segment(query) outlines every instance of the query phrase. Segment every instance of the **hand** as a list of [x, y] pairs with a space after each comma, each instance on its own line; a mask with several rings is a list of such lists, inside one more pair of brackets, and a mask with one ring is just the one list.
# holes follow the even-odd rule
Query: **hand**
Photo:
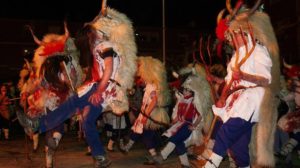
[[196, 129], [196, 126], [192, 125], [190, 125], [189, 127], [189, 131], [190, 130], [192, 131]]
[[242, 79], [243, 75], [242, 71], [241, 70], [236, 68], [232, 68], [232, 76], [233, 80], [238, 80]]
[[216, 102], [215, 106], [218, 108], [223, 108], [225, 106], [225, 102], [227, 102], [222, 98], [221, 98]]
[[89, 98], [89, 102], [95, 106], [101, 106], [99, 105], [103, 102], [102, 93], [101, 92], [95, 91]]

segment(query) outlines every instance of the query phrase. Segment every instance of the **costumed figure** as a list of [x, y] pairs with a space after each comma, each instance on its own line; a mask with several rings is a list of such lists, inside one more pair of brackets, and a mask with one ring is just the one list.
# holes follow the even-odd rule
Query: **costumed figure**
[[142, 103], [141, 110], [137, 118], [133, 124], [129, 142], [125, 145], [120, 147], [124, 152], [128, 152], [136, 141], [140, 138], [142, 138], [142, 140], [150, 154], [149, 162], [145, 162], [145, 164], [153, 164], [152, 158], [158, 154], [156, 152], [157, 142], [155, 142], [155, 134], [161, 127], [169, 125], [169, 117], [166, 108], [170, 101], [170, 94], [167, 83], [166, 72], [165, 68], [161, 61], [157, 59], [150, 57], [139, 57], [137, 62], [138, 66], [137, 76], [141, 82], [145, 85], [144, 94]]
[[[174, 149], [179, 157], [182, 167], [190, 167], [187, 155], [187, 148], [191, 146], [198, 146], [202, 144], [204, 139], [202, 132], [207, 133], [209, 128], [212, 117], [212, 113], [211, 109], [212, 103], [211, 90], [209, 85], [205, 77], [205, 72], [202, 66], [198, 64], [193, 67], [181, 70], [180, 76], [188, 74], [188, 77], [184, 81], [182, 85], [183, 89], [183, 94], [177, 91], [176, 95], [177, 99], [177, 102], [173, 110], [172, 119], [172, 125], [163, 135], [169, 138], [167, 144], [160, 153], [161, 154], [154, 158], [156, 162], [160, 163], [168, 157]], [[196, 69], [198, 70], [196, 73]]]
[[[279, 101], [276, 97], [280, 90], [280, 84], [279, 79], [280, 75], [279, 60], [279, 50], [275, 35], [268, 15], [262, 11], [256, 10], [260, 3], [258, 0], [252, 9], [242, 7], [242, 1], [238, 1], [236, 7], [232, 10], [230, 6], [230, 1], [227, 1], [227, 5], [230, 15], [222, 21], [224, 27], [220, 29], [221, 23], [217, 28], [217, 36], [224, 38], [231, 43], [235, 47], [235, 51], [227, 68], [226, 84], [219, 99], [213, 107], [213, 112], [221, 118], [223, 123], [217, 133], [212, 153], [204, 167], [218, 167], [229, 149], [237, 167], [250, 167], [250, 164], [259, 166], [274, 167], [275, 163], [273, 152], [274, 134], [276, 128], [277, 108]], [[248, 146], [251, 139], [250, 150]]]
[[110, 109], [114, 112], [119, 114], [128, 110], [128, 104], [126, 92], [127, 88], [131, 88], [136, 68], [136, 47], [132, 25], [127, 16], [115, 10], [106, 7], [106, 1], [103, 1], [101, 13], [91, 22], [86, 24], [79, 33], [79, 35], [76, 39], [76, 45], [80, 51], [81, 57], [92, 57], [93, 63], [91, 79], [77, 89], [77, 93], [71, 97], [57, 108], [50, 113], [35, 120], [30, 120], [27, 116], [22, 117], [26, 127], [40, 132], [44, 132], [57, 126], [75, 114], [78, 108], [81, 110], [86, 107], [88, 108], [83, 115], [83, 129], [86, 140], [91, 149], [91, 153], [94, 160], [94, 167], [107, 167], [112, 163], [105, 156], [105, 152], [100, 140], [96, 126], [96, 122], [103, 109]]
[[122, 115], [117, 115], [111, 112], [107, 112], [102, 115], [104, 115], [103, 118], [105, 124], [108, 129], [107, 130], [107, 136], [109, 132], [110, 134], [110, 136], [108, 136], [109, 140], [107, 146], [107, 150], [112, 152], [113, 150], [114, 152], [114, 145], [117, 141], [118, 142], [121, 144], [123, 144], [124, 140], [125, 132], [126, 134], [125, 130], [127, 126], [126, 120], [125, 119], [125, 115], [127, 114], [123, 113]]
[[[34, 35], [32, 30], [30, 29], [35, 41], [39, 46], [35, 52], [32, 66], [27, 60], [24, 67], [20, 73], [21, 80], [20, 78], [18, 85], [21, 91], [21, 95], [22, 99], [20, 104], [23, 106], [24, 110], [27, 114], [26, 115], [35, 120], [36, 119], [47, 115], [57, 108], [70, 97], [74, 95], [74, 88], [80, 85], [82, 81], [81, 78], [82, 73], [81, 68], [79, 65], [79, 53], [76, 48], [73, 39], [69, 37], [69, 33], [65, 24], [65, 35], [49, 34], [45, 35], [42, 41], [41, 41]], [[50, 128], [46, 130], [46, 144], [45, 148], [46, 154], [46, 167], [53, 167], [53, 157], [55, 150], [56, 150], [64, 132], [64, 124], [61, 123], [55, 127]], [[38, 138], [39, 132], [37, 131], [31, 132], [31, 130], [25, 127], [25, 132], [31, 135], [33, 142], [33, 149], [35, 153], [38, 146]], [[24, 114], [22, 112], [18, 112], [18, 118], [22, 126], [26, 125], [23, 119]]]
[[8, 90], [6, 86], [7, 85], [1, 85], [0, 90], [1, 91], [0, 94], [0, 136], [3, 130], [5, 140], [9, 140], [9, 127], [11, 120], [10, 122], [11, 115], [11, 111], [9, 107], [11, 103], [10, 99], [8, 95]]
[[289, 65], [285, 63], [286, 73], [287, 77], [291, 80], [291, 93], [284, 98], [287, 102], [292, 100], [295, 104], [295, 108], [291, 108], [290, 112], [284, 115], [279, 119], [278, 124], [279, 128], [284, 131], [290, 133], [290, 137], [288, 141], [281, 149], [279, 153], [280, 155], [284, 157], [288, 156], [288, 154], [292, 152], [294, 148], [298, 146], [300, 139], [300, 79], [300, 67], [295, 65], [293, 66]]

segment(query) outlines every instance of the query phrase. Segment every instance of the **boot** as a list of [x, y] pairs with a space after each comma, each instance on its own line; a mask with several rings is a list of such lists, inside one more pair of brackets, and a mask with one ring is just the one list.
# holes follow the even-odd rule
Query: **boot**
[[135, 142], [136, 141], [130, 140], [129, 141], [125, 146], [121, 146], [120, 144], [120, 149], [123, 154], [128, 154], [129, 151]]
[[287, 144], [284, 145], [280, 152], [280, 156], [281, 155], [285, 157], [286, 156], [293, 151], [293, 150], [298, 144], [298, 143], [295, 139], [291, 138], [290, 138], [287, 143]]
[[103, 156], [101, 155], [97, 155], [99, 156], [95, 156], [93, 157], [94, 161], [94, 168], [106, 168], [110, 166], [111, 162], [111, 161], [107, 159]]
[[28, 116], [22, 111], [17, 111], [16, 113], [20, 124], [24, 127], [25, 131], [26, 134], [31, 135], [35, 132], [37, 132], [39, 128], [39, 122], [38, 118], [31, 118]]
[[153, 155], [153, 159], [154, 163], [160, 165], [158, 164], [162, 164], [163, 160], [164, 160], [161, 154], [160, 153], [158, 154], [154, 156]]
[[218, 168], [220, 164], [223, 159], [223, 157], [218, 155], [214, 153], [212, 153], [205, 165], [204, 168]]

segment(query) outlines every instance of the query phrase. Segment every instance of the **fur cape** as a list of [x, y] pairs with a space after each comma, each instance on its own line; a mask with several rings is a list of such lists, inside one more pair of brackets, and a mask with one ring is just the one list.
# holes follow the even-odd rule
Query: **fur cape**
[[248, 22], [251, 26], [253, 31], [254, 38], [260, 43], [266, 47], [271, 57], [273, 66], [271, 70], [272, 80], [270, 85], [265, 88], [265, 92], [263, 100], [261, 104], [260, 111], [260, 116], [258, 124], [254, 128], [252, 138], [250, 146], [251, 150], [251, 163], [261, 166], [274, 167], [275, 165], [275, 161], [273, 153], [274, 135], [276, 127], [277, 112], [277, 108], [279, 101], [275, 96], [279, 94], [280, 88], [280, 72], [279, 53], [279, 49], [275, 35], [269, 16], [265, 13], [260, 11], [256, 11], [248, 17], [240, 20], [242, 14], [248, 10], [246, 10], [241, 12], [230, 22], [229, 29], [234, 30], [239, 30], [240, 26], [244, 32], [249, 32]]
[[122, 86], [118, 88], [117, 93], [121, 95], [114, 103], [110, 104], [113, 112], [119, 114], [129, 110], [129, 105], [127, 95], [127, 90], [132, 88], [134, 82], [134, 78], [136, 71], [137, 47], [135, 41], [134, 31], [130, 19], [126, 15], [115, 10], [107, 7], [107, 16], [98, 15], [90, 24], [97, 30], [104, 33], [108, 37], [109, 41], [113, 44], [113, 50], [120, 56], [121, 62], [115, 77], [115, 80]]
[[191, 90], [194, 92], [194, 98], [193, 103], [195, 106], [197, 110], [201, 115], [202, 117], [202, 121], [201, 121], [193, 132], [191, 136], [186, 142], [186, 146], [193, 145], [201, 145], [203, 141], [202, 129], [206, 134], [207, 134], [210, 128], [213, 117], [212, 107], [213, 103], [213, 98], [212, 98], [210, 85], [206, 79], [206, 75], [205, 70], [202, 65], [198, 64], [193, 65], [191, 64], [187, 66], [187, 67], [180, 70], [179, 74], [182, 75], [189, 73], [191, 73], [183, 83], [182, 86]]
[[[46, 81], [44, 76], [47, 71], [53, 71], [52, 69], [43, 68], [43, 65], [48, 59], [56, 57], [66, 58], [67, 56], [69, 61], [66, 64], [66, 69], [53, 70], [54, 72], [59, 71], [63, 74], [66, 74], [65, 70], [69, 74], [71, 81], [69, 79], [66, 75], [62, 75], [65, 81], [71, 85], [75, 88], [82, 84], [82, 70], [79, 64], [79, 53], [76, 48], [73, 39], [68, 37], [68, 35], [48, 34], [44, 36], [43, 40], [39, 42], [39, 46], [36, 50], [32, 61], [32, 65], [31, 67], [27, 61], [26, 66], [23, 67], [20, 73], [20, 78], [18, 86], [22, 93], [26, 93], [28, 96], [27, 100], [29, 112], [28, 115], [32, 117], [37, 117], [46, 113], [46, 109], [53, 110], [62, 103], [66, 99], [62, 100], [61, 95], [66, 98], [72, 95], [72, 89], [66, 90], [64, 92], [56, 93], [50, 90], [48, 84], [55, 81]], [[57, 43], [63, 42], [62, 50], [60, 49], [59, 51], [54, 47]], [[46, 50], [49, 54], [44, 55]], [[23, 102], [20, 104], [25, 105], [25, 103]], [[28, 77], [28, 80], [24, 79]], [[61, 94], [59, 96], [56, 94]]]
[[170, 121], [169, 116], [167, 112], [168, 111], [167, 106], [170, 104], [171, 100], [170, 92], [168, 86], [166, 72], [166, 70], [162, 62], [157, 59], [147, 56], [149, 57], [138, 57], [138, 65], [137, 76], [142, 78], [141, 79], [146, 83], [151, 83], [157, 86], [157, 94], [158, 100], [157, 105], [153, 111], [151, 112], [150, 117], [154, 120], [158, 122], [156, 123], [150, 120], [147, 121], [146, 128], [155, 129], [157, 129], [164, 125], [159, 124], [157, 123], [170, 124], [169, 123]]

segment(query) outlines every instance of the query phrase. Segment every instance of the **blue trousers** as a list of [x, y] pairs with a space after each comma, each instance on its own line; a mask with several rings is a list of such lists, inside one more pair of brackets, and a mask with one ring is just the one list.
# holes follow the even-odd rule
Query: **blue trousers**
[[175, 149], [178, 156], [179, 154], [179, 156], [187, 152], [184, 142], [191, 134], [193, 132], [189, 129], [189, 125], [190, 124], [186, 123], [177, 131], [177, 133], [169, 138], [169, 141], [175, 144], [176, 145]]
[[142, 141], [148, 150], [154, 148], [158, 147], [157, 146], [157, 143], [155, 139], [155, 130], [152, 130], [144, 129], [142, 134], [138, 134], [133, 132], [131, 132], [130, 139], [136, 142], [138, 140], [141, 138], [142, 138]]
[[245, 167], [250, 165], [249, 147], [248, 146], [251, 138], [252, 126], [255, 124], [248, 121], [246, 121], [240, 118], [230, 118], [227, 122], [222, 125], [218, 131], [215, 140], [215, 144], [213, 148], [213, 152], [223, 157], [227, 154], [228, 149], [236, 163], [238, 167]]
[[54, 138], [53, 137], [54, 132], [58, 132], [63, 135], [64, 133], [64, 123], [61, 124], [54, 128], [46, 132], [45, 136], [46, 144], [47, 145], [48, 145], [48, 141], [50, 138]]
[[105, 154], [104, 149], [100, 140], [98, 132], [96, 125], [96, 121], [102, 111], [102, 109], [101, 105], [97, 106], [92, 105], [88, 100], [92, 93], [96, 90], [97, 86], [98, 85], [94, 85], [91, 90], [81, 97], [79, 97], [75, 95], [71, 97], [56, 109], [48, 114], [41, 117], [39, 121], [40, 121], [40, 133], [45, 132], [50, 130], [56, 127], [61, 124], [66, 120], [73, 116], [76, 112], [76, 108], [82, 109], [86, 106], [89, 106], [90, 108], [89, 112], [83, 117], [83, 130], [85, 134], [86, 138], [86, 140], [91, 149], [92, 156], [103, 155]]

